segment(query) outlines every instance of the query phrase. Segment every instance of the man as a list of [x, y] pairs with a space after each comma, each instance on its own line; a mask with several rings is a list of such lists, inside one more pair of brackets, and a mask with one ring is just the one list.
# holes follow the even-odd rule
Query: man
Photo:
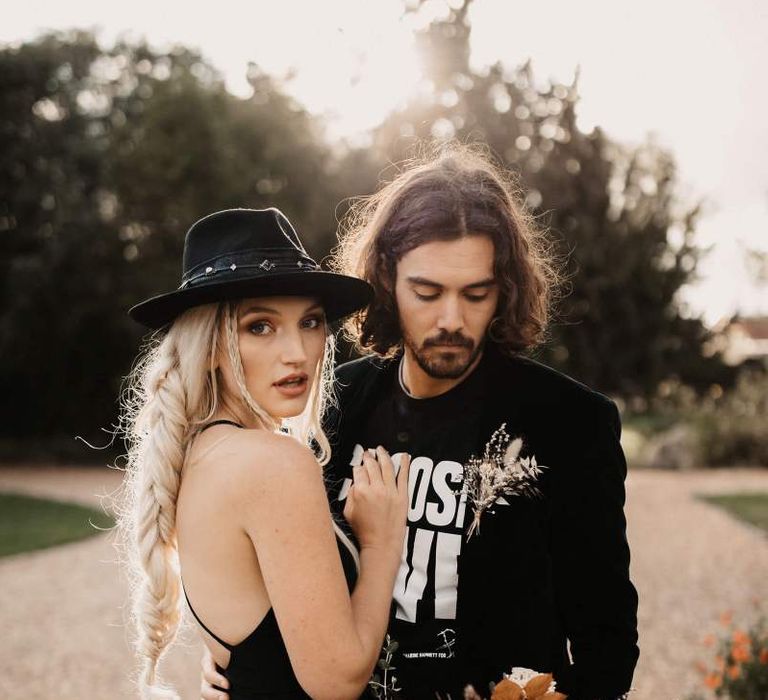
[[[389, 636], [398, 645], [390, 660], [386, 688], [377, 688], [378, 697], [461, 699], [469, 685], [482, 697], [490, 697], [489, 683], [498, 682], [514, 666], [553, 673], [561, 699], [596, 700], [616, 699], [629, 690], [638, 655], [636, 625], [637, 594], [628, 577], [629, 557], [623, 510], [626, 466], [619, 442], [620, 421], [612, 401], [567, 377], [520, 355], [537, 344], [545, 331], [550, 290], [555, 278], [541, 239], [497, 168], [473, 150], [457, 146], [405, 171], [358, 210], [337, 256], [336, 267], [367, 279], [377, 292], [369, 308], [350, 328], [359, 348], [372, 354], [338, 368], [339, 408], [328, 417], [334, 457], [328, 468], [331, 503], [341, 513], [353, 470], [365, 448], [382, 444], [391, 454], [411, 454], [409, 522], [401, 569], [395, 585]], [[473, 473], [470, 460], [506, 448], [514, 438], [522, 438], [519, 459], [544, 467], [534, 482], [538, 494], [498, 492], [488, 508], [479, 508], [463, 487]]]

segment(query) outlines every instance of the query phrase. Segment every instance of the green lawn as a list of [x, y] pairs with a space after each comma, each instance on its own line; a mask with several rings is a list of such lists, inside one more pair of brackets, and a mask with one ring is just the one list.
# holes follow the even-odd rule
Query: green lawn
[[108, 528], [114, 524], [112, 519], [102, 512], [79, 505], [47, 500], [18, 494], [0, 493], [0, 557], [50, 547], [84, 538], [99, 533], [99, 528]]
[[703, 500], [723, 508], [736, 517], [760, 528], [768, 534], [768, 493], [735, 493], [710, 496], [698, 496]]

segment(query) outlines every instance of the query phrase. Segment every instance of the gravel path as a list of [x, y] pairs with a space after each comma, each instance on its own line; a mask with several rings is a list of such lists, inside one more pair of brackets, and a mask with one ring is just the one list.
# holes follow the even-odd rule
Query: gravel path
[[[640, 594], [640, 631], [641, 657], [635, 677], [633, 700], [679, 700], [700, 681], [693, 662], [710, 657], [700, 641], [707, 632], [717, 632], [719, 613], [732, 609], [735, 620], [750, 620], [754, 598], [765, 600], [768, 577], [768, 536], [734, 520], [719, 509], [693, 499], [692, 494], [768, 490], [768, 470], [739, 470], [674, 473], [634, 470], [627, 479], [629, 538], [632, 549], [632, 576]], [[128, 588], [119, 571], [109, 534], [49, 550], [0, 559], [0, 696], [6, 700], [107, 700], [136, 698], [130, 679], [134, 667], [123, 616]], [[0, 491], [16, 491], [99, 505], [101, 497], [119, 486], [120, 473], [104, 468], [0, 468]], [[200, 645], [189, 627], [164, 663], [165, 678], [176, 686], [185, 700], [198, 698]]]
[[[7, 700], [136, 700], [138, 695], [131, 681], [135, 668], [127, 625], [128, 586], [117, 561], [111, 534], [107, 533], [78, 542], [50, 549], [0, 559], [0, 630], [5, 631], [0, 641], [0, 698]], [[105, 468], [4, 468], [0, 469], [0, 491], [9, 491], [78, 502], [98, 508], [121, 483], [121, 472]], [[185, 700], [199, 697], [199, 661], [203, 648], [190, 624], [164, 662], [165, 678], [179, 690]]]

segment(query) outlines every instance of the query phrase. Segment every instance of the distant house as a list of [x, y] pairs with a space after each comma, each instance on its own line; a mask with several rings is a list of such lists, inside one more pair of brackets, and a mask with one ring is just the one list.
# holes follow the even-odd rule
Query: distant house
[[723, 353], [723, 360], [730, 365], [739, 365], [746, 361], [757, 362], [761, 361], [768, 364], [768, 316], [743, 317], [735, 316], [720, 322], [713, 330], [717, 335], [716, 347]]

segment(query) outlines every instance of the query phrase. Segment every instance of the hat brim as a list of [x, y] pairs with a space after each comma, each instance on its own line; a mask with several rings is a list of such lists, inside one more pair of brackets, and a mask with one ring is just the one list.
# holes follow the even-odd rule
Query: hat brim
[[187, 309], [206, 304], [252, 297], [271, 296], [305, 296], [318, 298], [323, 306], [327, 321], [333, 322], [365, 307], [372, 299], [373, 289], [368, 283], [357, 278], [324, 271], [300, 272], [271, 273], [268, 277], [225, 281], [182, 289], [156, 296], [132, 307], [127, 313], [132, 319], [152, 329], [159, 329], [171, 322]]

